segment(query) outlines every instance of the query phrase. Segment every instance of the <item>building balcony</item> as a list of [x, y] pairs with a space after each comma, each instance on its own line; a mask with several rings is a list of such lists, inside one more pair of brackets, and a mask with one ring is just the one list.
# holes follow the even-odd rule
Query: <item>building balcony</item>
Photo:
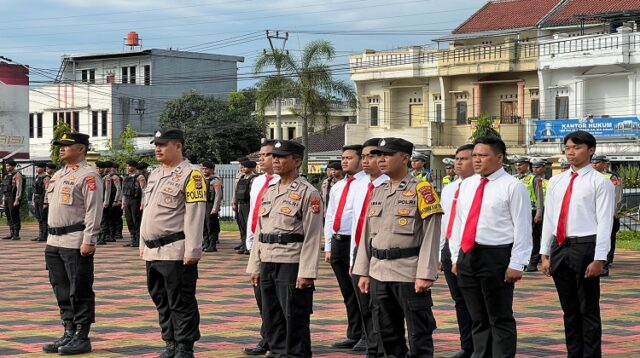
[[[329, 107], [331, 116], [355, 116], [355, 109], [350, 106], [348, 102], [335, 100], [337, 101], [331, 101]], [[291, 109], [298, 111], [302, 109], [302, 100], [299, 98], [285, 98], [281, 100], [281, 114], [286, 115], [291, 114]], [[265, 116], [276, 116], [276, 102], [274, 101], [265, 107]]]
[[428, 77], [437, 76], [437, 51], [417, 46], [413, 46], [405, 50], [388, 52], [378, 52], [370, 50], [366, 50], [363, 54], [350, 57], [350, 64], [351, 78], [355, 81], [420, 77]]
[[442, 51], [438, 55], [438, 70], [440, 76], [448, 76], [470, 74], [504, 72], [516, 72], [533, 71], [537, 70], [537, 47], [535, 43], [527, 43], [507, 42], [503, 44], [474, 46], [456, 48]]

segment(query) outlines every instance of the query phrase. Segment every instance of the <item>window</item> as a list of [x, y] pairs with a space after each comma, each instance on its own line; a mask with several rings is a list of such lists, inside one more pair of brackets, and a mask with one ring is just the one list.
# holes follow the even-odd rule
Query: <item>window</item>
[[89, 70], [89, 83], [95, 83], [95, 71], [96, 70], [93, 69]]
[[36, 132], [37, 138], [42, 138], [43, 136], [43, 113], [36, 113], [36, 126], [37, 130]]
[[144, 85], [150, 85], [151, 78], [150, 65], [145, 65], [144, 68]]
[[62, 123], [66, 123], [66, 125], [70, 127], [73, 131], [79, 132], [79, 111], [70, 111], [66, 112], [53, 112], [53, 121], [54, 129], [58, 124]]
[[99, 112], [97, 111], [92, 111], [92, 127], [91, 125], [92, 131], [92, 136], [97, 137], [99, 132], [98, 130], [99, 126]]
[[287, 128], [288, 134], [288, 139], [290, 139], [290, 140], [295, 138], [295, 127], [289, 127]]
[[29, 138], [34, 138], [34, 115], [35, 114], [31, 113], [29, 115]]
[[559, 96], [557, 97], [556, 98], [556, 119], [568, 119], [569, 117], [569, 97], [567, 96]]
[[82, 70], [81, 73], [81, 82], [85, 83], [88, 82], [88, 70]]
[[435, 106], [435, 116], [436, 122], [441, 123], [442, 123], [442, 104], [440, 103], [436, 103]]
[[73, 118], [72, 127], [74, 131], [78, 132], [80, 131], [79, 120], [79, 113], [78, 111], [74, 111], [73, 114]]
[[108, 136], [107, 135], [107, 128], [108, 124], [107, 119], [107, 111], [105, 110], [101, 112], [102, 117], [101, 130], [101, 135], [104, 137]]
[[270, 128], [270, 139], [275, 139], [275, 128]]
[[512, 124], [517, 122], [516, 107], [516, 102], [512, 101], [502, 101], [501, 103], [500, 101], [501, 107], [501, 123], [507, 123]]
[[456, 113], [457, 115], [456, 120], [456, 124], [459, 125], [466, 125], [467, 123], [467, 102], [457, 102], [456, 105]]
[[136, 83], [136, 66], [132, 66], [128, 67], [122, 67], [121, 72], [122, 70], [122, 83], [125, 84], [127, 83], [134, 84]]
[[531, 118], [536, 119], [540, 118], [539, 117], [539, 99], [531, 99]]
[[122, 70], [121, 83], [125, 84], [128, 83], [128, 67], [123, 67]]
[[91, 69], [87, 70], [81, 70], [81, 82], [86, 83], [95, 83], [95, 69]]
[[409, 123], [410, 127], [418, 127], [422, 125], [424, 117], [424, 108], [422, 104], [415, 104], [409, 106]]
[[370, 109], [370, 126], [372, 127], [376, 127], [379, 125], [378, 116], [378, 106], [371, 106]]

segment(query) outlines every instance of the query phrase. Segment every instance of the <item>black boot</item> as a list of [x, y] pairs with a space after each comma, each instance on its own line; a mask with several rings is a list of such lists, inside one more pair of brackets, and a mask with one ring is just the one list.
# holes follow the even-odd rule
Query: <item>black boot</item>
[[2, 237], [2, 240], [11, 240], [13, 238], [14, 234], [14, 230], [13, 226], [10, 226], [10, 234], [8, 236]]
[[177, 344], [176, 352], [175, 353], [174, 358], [192, 358], [194, 357], [193, 346], [193, 342], [182, 342]]
[[21, 239], [19, 235], [20, 229], [16, 228], [15, 230], [14, 228], [14, 237], [13, 235], [12, 240], [16, 241]]
[[176, 342], [174, 341], [165, 341], [166, 346], [164, 350], [160, 354], [159, 358], [172, 358], [175, 356], [176, 352]]
[[90, 324], [78, 324], [76, 327], [76, 331], [71, 341], [57, 350], [60, 355], [74, 355], [79, 354], [88, 353], [92, 351], [90, 340], [88, 336], [90, 328]]
[[46, 344], [42, 347], [44, 352], [49, 353], [58, 353], [59, 347], [63, 346], [69, 343], [72, 339], [75, 333], [75, 325], [70, 321], [63, 321], [64, 333], [62, 337], [52, 343]]

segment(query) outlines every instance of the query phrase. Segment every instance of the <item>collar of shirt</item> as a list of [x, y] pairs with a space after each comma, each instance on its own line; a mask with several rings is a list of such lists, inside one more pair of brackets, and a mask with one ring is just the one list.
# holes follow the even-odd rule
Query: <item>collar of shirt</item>
[[[579, 177], [582, 176], [583, 176], [592, 171], [595, 170], [590, 164], [582, 168], [577, 171]], [[572, 166], [571, 169], [568, 171], [567, 172], [569, 176], [571, 175], [570, 173], [576, 172]]]

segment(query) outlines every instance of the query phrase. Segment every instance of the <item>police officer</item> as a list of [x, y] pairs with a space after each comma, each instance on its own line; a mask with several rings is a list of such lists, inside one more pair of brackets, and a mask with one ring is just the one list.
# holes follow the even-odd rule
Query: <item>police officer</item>
[[49, 209], [48, 198], [46, 194], [46, 190], [48, 187], [48, 183], [50, 182], [50, 178], [54, 175], [58, 168], [56, 164], [52, 162], [48, 162], [46, 165], [46, 172], [48, 179], [46, 180], [44, 200], [43, 207], [43, 227], [42, 229], [44, 242], [46, 242], [48, 234], [48, 219]]
[[58, 303], [65, 331], [61, 338], [42, 347], [45, 352], [66, 355], [86, 353], [91, 351], [91, 344], [88, 336], [91, 324], [95, 322], [95, 295], [93, 290], [95, 246], [99, 235], [99, 224], [103, 209], [101, 204], [103, 192], [102, 184], [98, 172], [85, 161], [89, 143], [89, 136], [81, 133], [67, 133], [52, 144], [60, 146], [60, 157], [67, 165], [53, 175], [46, 190], [47, 200], [50, 209], [47, 245], [45, 251], [45, 258], [51, 284]]
[[123, 181], [121, 176], [118, 174], [119, 164], [114, 161], [111, 165], [110, 171], [112, 183], [112, 190], [115, 190], [115, 196], [112, 205], [110, 220], [110, 225], [111, 235], [114, 241], [123, 239], [122, 233], [123, 227], [123, 211], [122, 202], [123, 198], [122, 185]]
[[[340, 161], [332, 161], [327, 164], [326, 172], [327, 170], [327, 178], [323, 180], [321, 187], [321, 192], [324, 206], [325, 204], [325, 210], [329, 201], [329, 197], [331, 189], [336, 183], [342, 179], [343, 175], [342, 169]], [[326, 216], [326, 213], [322, 214]]]
[[532, 159], [531, 164], [534, 177], [533, 182], [535, 199], [535, 206], [532, 206], [535, 212], [533, 215], [532, 233], [533, 243], [533, 248], [531, 258], [529, 263], [525, 269], [525, 272], [533, 272], [538, 271], [537, 267], [540, 261], [540, 256], [539, 254], [543, 222], [544, 212], [544, 200], [548, 183], [546, 176], [546, 162], [541, 159]]
[[571, 166], [568, 161], [565, 157], [563, 157], [559, 159], [559, 163], [561, 170], [561, 172], [563, 172], [569, 169]]
[[236, 253], [240, 254], [249, 254], [246, 245], [247, 226], [250, 209], [250, 193], [253, 180], [258, 176], [255, 172], [256, 162], [247, 159], [247, 160], [240, 162], [240, 169], [243, 174], [237, 182], [235, 194], [235, 200], [237, 211], [238, 224], [241, 238], [241, 246]]
[[20, 209], [22, 199], [24, 179], [21, 173], [16, 170], [16, 161], [13, 159], [9, 159], [5, 161], [5, 168], [6, 172], [2, 182], [3, 201], [4, 211], [7, 217], [7, 222], [10, 228], [10, 235], [2, 238], [5, 240], [20, 240], [19, 232], [21, 228]]
[[255, 235], [257, 240], [253, 243], [247, 269], [251, 276], [252, 285], [260, 287], [262, 299], [263, 317], [269, 348], [275, 357], [311, 357], [310, 316], [312, 309], [314, 283], [318, 273], [318, 258], [322, 236], [322, 200], [318, 191], [298, 174], [298, 169], [302, 163], [305, 147], [293, 141], [278, 141], [271, 152], [274, 172], [280, 176], [280, 181], [270, 183], [268, 189], [263, 193]]
[[147, 280], [148, 291], [158, 311], [162, 338], [166, 343], [166, 348], [160, 357], [174, 357], [178, 358], [193, 357], [193, 345], [200, 337], [199, 324], [200, 318], [195, 294], [198, 275], [197, 264], [202, 255], [202, 237], [205, 214], [206, 196], [204, 178], [198, 168], [183, 157], [184, 134], [180, 129], [170, 128], [157, 131], [152, 142], [155, 146], [156, 159], [161, 163], [160, 167], [152, 171], [145, 189], [143, 214], [140, 232], [140, 254], [146, 262]]
[[150, 164], [140, 161], [136, 167], [138, 174], [142, 175], [147, 182], [149, 175], [147, 169], [149, 165]]
[[99, 161], [95, 163], [99, 170], [102, 169], [102, 179], [104, 187], [103, 202], [103, 215], [101, 219], [100, 230], [100, 237], [96, 245], [106, 245], [107, 242], [114, 242], [112, 227], [112, 213], [116, 195], [116, 189], [114, 188], [112, 176], [110, 172], [112, 165], [111, 161], [105, 161], [101, 162]]
[[137, 171], [138, 162], [134, 160], [129, 160], [127, 163], [127, 169], [128, 175], [124, 178], [122, 188], [123, 197], [122, 206], [124, 210], [128, 228], [131, 238], [131, 242], [122, 246], [127, 247], [139, 247], [139, 231], [142, 214], [141, 207], [142, 192], [146, 186], [146, 180], [143, 175], [139, 174]]
[[446, 177], [445, 175], [442, 179], [442, 187], [443, 187], [451, 183], [456, 180], [456, 177], [454, 169], [454, 160], [451, 158], [446, 158], [442, 160], [445, 165]]
[[[436, 326], [432, 311], [431, 287], [438, 276], [439, 241], [442, 210], [437, 194], [431, 184], [415, 177], [407, 170], [414, 144], [399, 138], [384, 138], [379, 143], [378, 148], [370, 153], [380, 155], [377, 166], [391, 179], [373, 191], [361, 240], [363, 244], [357, 254], [353, 270], [354, 274], [360, 275], [359, 287], [362, 292], [371, 294], [373, 306], [374, 323], [379, 329], [379, 337], [386, 356], [407, 357], [408, 350], [411, 357], [432, 357], [434, 350], [432, 334]], [[404, 327], [405, 321], [408, 328], [409, 350], [406, 345]]]
[[419, 180], [426, 181], [431, 183], [433, 179], [432, 174], [430, 170], [426, 168], [426, 163], [430, 160], [426, 155], [416, 152], [415, 152], [411, 158], [412, 175], [419, 179]]
[[32, 202], [34, 207], [35, 215], [39, 225], [39, 236], [31, 240], [34, 241], [45, 242], [47, 235], [46, 228], [47, 230], [47, 224], [48, 208], [45, 208], [45, 202], [44, 197], [51, 177], [46, 171], [47, 162], [35, 162], [36, 173], [36, 177], [34, 181], [32, 195]]
[[[238, 170], [234, 177], [232, 191], [232, 198], [231, 203], [237, 225], [240, 226], [240, 217], [238, 211], [237, 201], [236, 199], [237, 185], [240, 179], [244, 176], [244, 172], [241, 165]], [[238, 164], [249, 160], [247, 157], [242, 157], [237, 160]], [[244, 247], [241, 239], [241, 243], [233, 248], [235, 250], [239, 250]]]
[[207, 196], [206, 205], [206, 213], [204, 227], [204, 236], [203, 251], [208, 252], [217, 252], [217, 242], [219, 237], [220, 229], [219, 215], [222, 199], [222, 194], [223, 182], [221, 178], [215, 175], [215, 164], [210, 161], [202, 161], [201, 165], [205, 180]]
[[[530, 171], [531, 163], [531, 159], [524, 157], [514, 157], [516, 173], [514, 177], [518, 179], [526, 188], [529, 195], [530, 201], [532, 220], [532, 229], [533, 245], [539, 247], [542, 227], [542, 215], [544, 195], [543, 192], [542, 185], [537, 184], [536, 175]], [[538, 271], [537, 267], [539, 260], [538, 250], [533, 249], [530, 262], [523, 271], [528, 272]]]

